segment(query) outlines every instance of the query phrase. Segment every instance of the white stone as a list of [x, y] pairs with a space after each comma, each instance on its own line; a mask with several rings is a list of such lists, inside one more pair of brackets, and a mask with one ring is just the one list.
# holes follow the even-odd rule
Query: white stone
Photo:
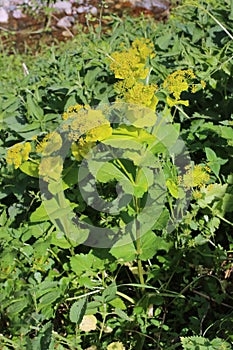
[[77, 13], [82, 14], [83, 13], [87, 13], [89, 11], [89, 7], [87, 6], [79, 6], [77, 9]]
[[21, 9], [15, 9], [12, 14], [12, 15], [15, 19], [19, 19], [25, 17], [25, 14], [23, 14]]
[[0, 10], [0, 23], [8, 23], [9, 16], [5, 8], [1, 7]]
[[53, 7], [60, 11], [63, 11], [68, 15], [72, 14], [72, 4], [70, 2], [64, 1], [57, 1], [57, 3], [56, 1], [54, 5], [53, 3]]
[[0, 7], [8, 7], [10, 4], [10, 0], [0, 0]]
[[98, 12], [97, 8], [94, 6], [92, 7], [91, 7], [89, 11], [93, 16], [97, 16]]
[[74, 17], [70, 16], [66, 16], [62, 18], [57, 22], [57, 26], [59, 27], [63, 27], [63, 28], [67, 27], [67, 28], [71, 27], [75, 20]]

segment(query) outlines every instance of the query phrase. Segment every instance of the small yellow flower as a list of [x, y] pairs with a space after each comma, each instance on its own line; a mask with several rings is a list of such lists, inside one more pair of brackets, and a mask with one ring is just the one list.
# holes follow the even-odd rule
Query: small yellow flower
[[31, 151], [31, 144], [28, 142], [24, 142], [26, 143], [20, 143], [16, 144], [9, 149], [8, 150], [7, 154], [6, 161], [9, 165], [13, 165], [15, 169], [19, 168], [19, 167], [23, 162], [28, 160], [29, 159], [29, 155]]
[[209, 182], [210, 176], [205, 166], [199, 165], [195, 165], [193, 169], [188, 169], [186, 173], [186, 174], [183, 175], [183, 182], [184, 186], [188, 188], [197, 187], [199, 188], [203, 186]]
[[62, 146], [62, 139], [60, 135], [56, 132], [51, 132], [46, 135], [41, 142], [38, 143], [36, 147], [36, 152], [44, 155], [48, 155], [53, 153], [54, 152], [59, 150]]
[[195, 190], [191, 193], [193, 194], [193, 198], [196, 199], [200, 199], [204, 196], [203, 195], [199, 190]]
[[111, 60], [110, 68], [115, 72], [115, 78], [119, 79], [121, 80], [115, 83], [115, 90], [121, 99], [122, 98], [126, 103], [138, 104], [149, 108], [155, 110], [158, 100], [155, 95], [157, 88], [155, 84], [147, 85], [141, 81], [144, 80], [148, 77], [150, 71], [147, 66], [147, 61], [155, 56], [153, 52], [154, 46], [148, 39], [136, 39], [132, 44], [130, 48], [121, 52], [114, 52], [111, 57], [112, 61]]
[[141, 82], [137, 82], [135, 85], [124, 94], [125, 100], [126, 102], [134, 104], [139, 104], [146, 107], [150, 107], [153, 102], [153, 107], [155, 107], [157, 103], [154, 101], [155, 97], [155, 93], [157, 89], [157, 85], [145, 85]]
[[169, 75], [165, 80], [163, 84], [163, 88], [168, 91], [169, 95], [172, 95], [167, 97], [167, 102], [170, 107], [171, 107], [178, 104], [182, 104], [186, 106], [190, 103], [186, 100], [182, 100], [180, 99], [181, 95], [182, 92], [187, 91], [188, 91], [190, 87], [192, 93], [196, 92], [197, 88], [196, 84], [191, 84], [192, 80], [196, 78], [196, 77], [192, 70], [190, 69], [186, 69], [188, 70], [178, 70]]
[[86, 142], [82, 137], [76, 142], [78, 143], [72, 143], [71, 148], [71, 150], [72, 154], [77, 161], [80, 161], [87, 156], [87, 155], [91, 149], [95, 144], [94, 142]]

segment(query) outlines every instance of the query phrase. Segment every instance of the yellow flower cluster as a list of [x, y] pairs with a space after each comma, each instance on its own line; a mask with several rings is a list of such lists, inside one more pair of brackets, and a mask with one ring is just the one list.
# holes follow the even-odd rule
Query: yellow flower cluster
[[117, 51], [111, 54], [112, 61], [110, 65], [110, 69], [114, 71], [116, 78], [121, 79], [128, 79], [128, 77], [136, 79], [145, 79], [149, 73], [149, 69], [145, 67], [148, 58], [154, 57], [153, 50], [153, 44], [147, 39], [136, 39], [132, 44], [132, 46], [126, 51], [119, 52]]
[[148, 107], [154, 110], [158, 102], [158, 100], [154, 93], [157, 89], [157, 86], [153, 84], [149, 85], [145, 85], [141, 82], [136, 82], [134, 86], [132, 88], [125, 92], [125, 98], [128, 103], [137, 104], [139, 104]]
[[39, 141], [36, 147], [36, 152], [44, 155], [48, 155], [62, 148], [62, 139], [60, 135], [56, 132], [51, 132], [46, 135], [40, 143]]
[[110, 69], [114, 70], [115, 78], [122, 80], [115, 84], [115, 90], [123, 100], [130, 103], [139, 104], [150, 108], [154, 110], [158, 102], [157, 98], [155, 97], [155, 93], [157, 90], [157, 86], [153, 84], [149, 85], [145, 85], [145, 83], [141, 81], [144, 80], [148, 77], [149, 73], [149, 68], [146, 67], [148, 59], [154, 57], [153, 48], [153, 44], [147, 39], [136, 39], [132, 44], [130, 48], [121, 52], [116, 52], [112, 53], [111, 57], [112, 61], [110, 65]]
[[[167, 97], [167, 102], [170, 107], [180, 104], [187, 106], [189, 105], [189, 101], [187, 100], [182, 100], [180, 99], [181, 95], [182, 92], [190, 90], [193, 93], [197, 92], [198, 84], [191, 83], [196, 77], [192, 70], [190, 69], [186, 69], [188, 70], [178, 70], [169, 75], [165, 80], [163, 84], [163, 88], [168, 92], [170, 96]], [[204, 88], [205, 84], [202, 80], [200, 83], [202, 88]]]
[[67, 132], [69, 140], [72, 141], [72, 145], [71, 150], [73, 155], [77, 160], [81, 160], [89, 151], [97, 141], [101, 141], [107, 138], [112, 135], [112, 130], [111, 126], [109, 122], [106, 118], [101, 110], [95, 110], [88, 106], [77, 105], [69, 108], [67, 112], [63, 114], [63, 119], [66, 121], [62, 127], [63, 131]]
[[79, 161], [86, 157], [89, 152], [91, 149], [95, 144], [94, 142], [87, 142], [82, 136], [77, 142], [73, 143], [72, 142], [71, 150], [72, 154], [77, 161]]
[[183, 183], [186, 188], [191, 188], [195, 187], [200, 188], [206, 185], [210, 179], [210, 175], [209, 174], [210, 170], [208, 167], [201, 165], [195, 165], [192, 170], [190, 167], [188, 168], [186, 173], [183, 176]]
[[13, 165], [15, 169], [19, 168], [19, 167], [23, 162], [28, 160], [29, 159], [29, 155], [31, 151], [31, 144], [28, 142], [24, 142], [26, 143], [18, 143], [13, 146], [9, 149], [8, 150], [6, 160], [7, 164], [12, 165]]

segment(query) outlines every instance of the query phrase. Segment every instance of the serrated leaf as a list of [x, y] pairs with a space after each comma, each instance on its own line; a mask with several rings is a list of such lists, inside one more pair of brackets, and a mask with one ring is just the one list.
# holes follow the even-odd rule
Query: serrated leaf
[[216, 153], [211, 149], [207, 147], [205, 148], [206, 156], [208, 161], [208, 165], [216, 176], [220, 175], [219, 174], [220, 169], [221, 165], [222, 165], [228, 162], [228, 160], [227, 159], [223, 159], [219, 157], [217, 157]]
[[103, 299], [104, 297], [105, 302], [109, 302], [114, 299], [115, 299], [117, 290], [117, 287], [115, 282], [114, 282], [110, 284], [104, 291], [102, 295]]
[[70, 258], [71, 269], [78, 275], [80, 275], [84, 272], [91, 270], [92, 265], [94, 260], [94, 256], [90, 254], [86, 254], [80, 253]]
[[76, 324], [80, 324], [84, 316], [87, 306], [87, 299], [88, 298], [84, 297], [73, 304], [70, 309], [69, 315], [70, 321], [76, 323]]
[[118, 297], [114, 299], [109, 302], [109, 304], [117, 309], [124, 310], [126, 310], [126, 306], [122, 299]]

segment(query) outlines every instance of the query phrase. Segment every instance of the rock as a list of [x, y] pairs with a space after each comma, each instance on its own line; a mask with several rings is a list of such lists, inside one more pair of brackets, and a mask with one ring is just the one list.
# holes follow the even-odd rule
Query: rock
[[98, 12], [97, 8], [94, 6], [92, 6], [89, 10], [89, 14], [90, 12], [93, 16], [97, 16]]
[[8, 7], [10, 4], [10, 0], [0, 0], [0, 7]]
[[5, 8], [1, 7], [0, 10], [0, 23], [8, 23], [9, 16], [8, 13]]
[[65, 30], [62, 32], [62, 36], [67, 37], [69, 38], [74, 36], [72, 32]]
[[23, 11], [20, 9], [16, 9], [14, 10], [13, 10], [12, 14], [13, 18], [18, 19], [25, 17], [27, 16], [21, 12]]
[[52, 7], [61, 12], [63, 11], [68, 15], [72, 14], [72, 4], [70, 2], [66, 1], [59, 1], [55, 2], [52, 6]]
[[143, 8], [149, 11], [165, 11], [168, 9], [169, 5], [169, 0], [130, 0], [133, 6]]
[[80, 14], [89, 12], [89, 6], [79, 6], [77, 9], [77, 13], [79, 13]]
[[72, 16], [66, 16], [62, 18], [57, 22], [56, 26], [57, 25], [59, 27], [63, 27], [61, 28], [67, 27], [67, 28], [71, 27], [74, 22], [75, 22], [75, 18]]

